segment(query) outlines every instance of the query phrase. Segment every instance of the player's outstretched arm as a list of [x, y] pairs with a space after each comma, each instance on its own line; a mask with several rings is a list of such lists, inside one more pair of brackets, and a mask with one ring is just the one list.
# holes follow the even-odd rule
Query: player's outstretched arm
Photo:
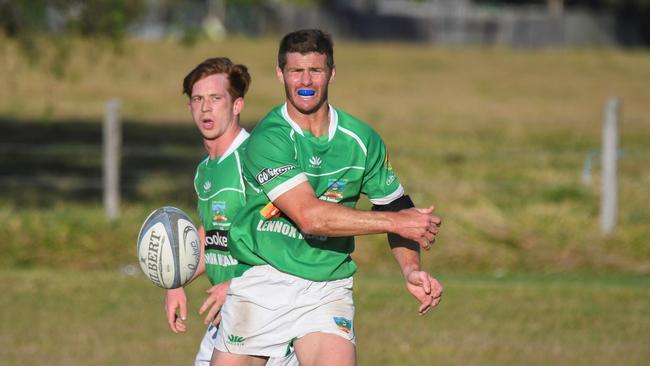
[[383, 233], [394, 233], [416, 242], [425, 249], [429, 249], [437, 233], [437, 226], [440, 222], [439, 218], [433, 214], [433, 207], [422, 209], [415, 208], [394, 212], [381, 212], [363, 211], [349, 208], [343, 205], [320, 200], [316, 197], [312, 188], [308, 182], [303, 182], [276, 198], [273, 204], [296, 223], [302, 232], [314, 235], [339, 236], [350, 236]]
[[[419, 247], [418, 243], [398, 235], [389, 233], [387, 237], [393, 255], [399, 265], [406, 283], [407, 290], [420, 302], [418, 312], [422, 315], [429, 311], [429, 309], [436, 306], [440, 301], [442, 293], [442, 287], [438, 281], [426, 272], [421, 270]], [[384, 205], [373, 205], [373, 211], [399, 211], [413, 208], [414, 204], [407, 194]], [[433, 221], [436, 223], [435, 230], [436, 235], [441, 222], [439, 218]]]
[[419, 315], [424, 315], [432, 308], [438, 305], [441, 300], [443, 289], [442, 285], [426, 271], [422, 271], [420, 265], [420, 255], [416, 244], [400, 237], [389, 235], [389, 241], [392, 253], [399, 265], [405, 280], [407, 289], [411, 295], [417, 299], [420, 303], [418, 311]]

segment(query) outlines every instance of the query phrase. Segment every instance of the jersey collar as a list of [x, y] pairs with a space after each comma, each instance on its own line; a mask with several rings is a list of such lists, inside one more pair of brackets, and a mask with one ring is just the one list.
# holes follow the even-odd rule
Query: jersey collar
[[[338, 127], [338, 114], [336, 110], [328, 103], [329, 111], [329, 115], [330, 121], [328, 131], [328, 142], [331, 141]], [[286, 122], [299, 134], [304, 137], [304, 134], [301, 128], [296, 122], [292, 120], [288, 113], [287, 108], [287, 102], [285, 102], [281, 109], [281, 113]]]
[[239, 133], [229, 146], [222, 156], [219, 158], [218, 163], [220, 163], [231, 154], [249, 137], [249, 133], [243, 128], [242, 127]]

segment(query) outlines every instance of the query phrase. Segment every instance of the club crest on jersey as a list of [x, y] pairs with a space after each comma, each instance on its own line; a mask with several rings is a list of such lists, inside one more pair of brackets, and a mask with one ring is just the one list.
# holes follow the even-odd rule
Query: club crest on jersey
[[206, 181], [203, 185], [203, 188], [205, 192], [208, 192], [211, 188], [211, 183], [210, 181]]
[[346, 333], [350, 333], [352, 328], [352, 321], [343, 317], [336, 317], [336, 315], [333, 319], [338, 328], [342, 331]]
[[343, 179], [339, 180], [332, 179], [328, 181], [328, 185], [327, 190], [323, 193], [323, 197], [327, 200], [336, 202], [340, 201], [343, 197], [343, 193], [348, 182], [347, 179]]
[[212, 202], [211, 206], [212, 218], [213, 223], [222, 223], [228, 220], [226, 214], [226, 205], [225, 201], [214, 201], [216, 202]]
[[320, 168], [322, 161], [318, 156], [313, 156], [309, 159], [310, 167], [315, 168]]
[[259, 184], [265, 184], [273, 179], [286, 173], [291, 170], [295, 169], [295, 166], [291, 165], [286, 165], [281, 167], [275, 168], [266, 168], [262, 170], [256, 175], [256, 179]]

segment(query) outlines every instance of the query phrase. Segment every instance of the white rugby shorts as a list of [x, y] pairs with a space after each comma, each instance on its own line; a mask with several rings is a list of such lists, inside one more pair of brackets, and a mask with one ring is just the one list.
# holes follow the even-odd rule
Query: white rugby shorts
[[[195, 366], [209, 366], [214, 348], [215, 348], [218, 328], [210, 323], [205, 333], [196, 356], [195, 362]], [[299, 364], [295, 352], [291, 352], [290, 354], [283, 357], [271, 357], [267, 362], [266, 366], [299, 366]]]
[[221, 312], [222, 318], [215, 346], [219, 351], [238, 354], [277, 357], [282, 357], [293, 351], [293, 342], [304, 335], [315, 332], [336, 334], [354, 343], [354, 307], [352, 293], [353, 277], [332, 281], [314, 282], [281, 272], [269, 265], [251, 267], [241, 276], [233, 279]]

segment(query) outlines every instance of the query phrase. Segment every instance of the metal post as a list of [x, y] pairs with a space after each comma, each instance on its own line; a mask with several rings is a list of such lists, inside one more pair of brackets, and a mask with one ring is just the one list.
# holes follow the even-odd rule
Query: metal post
[[119, 216], [120, 192], [120, 169], [121, 147], [120, 101], [118, 99], [111, 99], [105, 103], [105, 114], [103, 124], [103, 203], [108, 221], [115, 221]]
[[602, 179], [601, 204], [600, 221], [602, 234], [608, 235], [614, 232], [616, 226], [618, 206], [617, 167], [618, 135], [617, 128], [620, 104], [617, 98], [612, 97], [608, 99], [604, 111], [601, 160], [602, 168]]

